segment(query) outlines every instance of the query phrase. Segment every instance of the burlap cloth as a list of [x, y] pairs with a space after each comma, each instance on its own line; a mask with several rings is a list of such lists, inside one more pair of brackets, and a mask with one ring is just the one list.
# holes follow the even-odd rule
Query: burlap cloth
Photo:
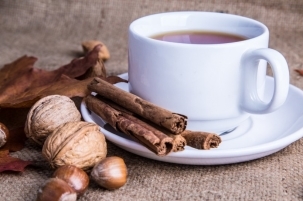
[[[84, 1], [78, 0], [53, 1], [47, 0], [0, 0], [0, 67], [24, 55], [35, 56], [39, 59], [35, 66], [41, 68], [52, 70], [66, 63], [82, 54], [81, 41], [89, 39], [97, 39], [103, 41], [108, 47], [111, 53], [111, 59], [105, 63], [108, 74], [118, 74], [127, 72], [127, 33], [130, 22], [137, 18], [150, 14], [169, 11], [190, 10], [225, 12], [249, 17], [261, 21], [269, 27], [270, 33], [270, 47], [280, 51], [286, 58], [289, 65], [292, 84], [303, 89], [303, 79], [294, 72], [293, 68], [303, 68], [303, 1], [293, 0], [242, 0], [209, 1], [205, 0], [147, 0], [143, 1], [135, 0], [88, 0]], [[303, 200], [303, 157], [302, 152], [303, 140], [301, 139], [279, 152], [257, 160], [237, 164], [214, 166], [195, 166], [165, 163], [144, 158], [127, 152], [108, 142], [108, 156], [116, 155], [124, 158], [129, 172], [128, 183], [123, 187], [114, 191], [109, 191], [99, 187], [91, 181], [88, 191], [78, 200]], [[0, 200], [34, 200], [37, 194], [37, 190], [53, 172], [48, 168], [28, 166], [23, 173], [0, 173]], [[28, 142], [25, 149], [13, 154], [25, 160], [43, 160], [40, 153], [40, 149]], [[10, 124], [16, 123], [21, 118], [8, 114], [2, 115], [0, 121]]]

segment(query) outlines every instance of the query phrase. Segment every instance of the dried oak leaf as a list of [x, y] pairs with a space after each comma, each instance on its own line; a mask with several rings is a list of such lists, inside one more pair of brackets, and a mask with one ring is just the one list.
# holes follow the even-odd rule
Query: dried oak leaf
[[115, 83], [123, 82], [128, 83], [128, 80], [126, 80], [118, 76], [109, 76], [105, 78], [103, 78], [103, 79], [112, 84], [117, 84]]
[[0, 172], [7, 171], [15, 171], [22, 172], [26, 166], [32, 163], [31, 161], [25, 161], [18, 158], [11, 157], [8, 150], [3, 150], [5, 151], [0, 151]]
[[[89, 94], [91, 92], [87, 89], [87, 85], [95, 78], [91, 77], [87, 78], [84, 80], [78, 80], [70, 78], [62, 74], [61, 79], [56, 82], [29, 90], [27, 93], [21, 94], [15, 99], [8, 102], [2, 104], [3, 107], [12, 108], [16, 107], [17, 108], [27, 107], [31, 106], [40, 99], [49, 95], [55, 94], [60, 95], [64, 95], [69, 97], [73, 97], [77, 96], [79, 97], [83, 97]], [[102, 78], [112, 84], [115, 84], [119, 82], [128, 82], [128, 81], [117, 76], [110, 76], [106, 78]]]
[[106, 70], [102, 59], [99, 58], [94, 66], [93, 66], [86, 71], [86, 73], [76, 78], [81, 80], [89, 77], [106, 77]]
[[18, 151], [24, 148], [25, 144], [25, 142], [27, 139], [27, 138], [24, 131], [24, 127], [20, 127], [18, 128], [10, 129], [9, 131], [9, 135], [8, 139], [6, 143], [3, 147], [0, 148], [0, 151], [6, 150], [13, 151]]
[[[0, 71], [0, 107], [30, 107], [34, 103], [33, 100], [36, 100], [45, 94], [47, 95], [54, 94], [59, 94], [71, 97], [80, 95], [83, 96], [86, 94], [86, 85], [85, 87], [85, 91], [79, 92], [81, 90], [75, 88], [80, 86], [78, 85], [72, 86], [68, 89], [74, 88], [70, 91], [64, 90], [60, 90], [60, 92], [54, 91], [53, 85], [60, 89], [62, 83], [69, 84], [66, 77], [75, 78], [80, 76], [87, 72], [88, 69], [98, 64], [98, 52], [100, 51], [101, 45], [97, 46], [83, 58], [78, 58], [73, 60], [68, 64], [61, 67], [53, 71], [48, 71], [32, 67], [37, 59], [32, 57], [23, 56], [12, 63], [4, 66]], [[43, 91], [43, 95], [32, 93], [37, 91]], [[46, 91], [52, 89], [52, 93]], [[76, 83], [73, 80], [71, 84]], [[24, 103], [20, 102], [22, 96], [22, 100]], [[17, 99], [20, 101], [13, 101]], [[75, 94], [72, 92], [78, 92]]]
[[90, 93], [87, 89], [87, 85], [91, 82], [93, 78], [88, 78], [84, 80], [78, 80], [67, 77], [69, 76], [62, 75], [58, 81], [39, 87], [34, 88], [29, 90], [25, 93], [19, 94], [19, 96], [15, 97], [15, 98], [5, 102], [2, 102], [0, 105], [1, 107], [20, 108], [25, 107], [29, 107], [31, 106], [40, 99], [49, 95], [57, 94], [58, 95], [64, 95], [70, 97], [76, 97], [74, 96], [83, 97]]

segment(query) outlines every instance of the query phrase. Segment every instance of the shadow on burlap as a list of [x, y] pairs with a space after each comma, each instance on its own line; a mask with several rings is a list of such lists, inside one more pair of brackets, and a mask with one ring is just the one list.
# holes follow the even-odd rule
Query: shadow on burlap
[[[88, 39], [97, 39], [103, 41], [108, 47], [111, 53], [111, 59], [105, 63], [107, 72], [112, 75], [127, 72], [127, 33], [130, 22], [140, 17], [150, 14], [169, 11], [189, 10], [223, 12], [245, 16], [261, 21], [269, 27], [270, 33], [270, 47], [280, 51], [286, 58], [290, 67], [291, 84], [303, 89], [303, 79], [294, 72], [294, 68], [303, 68], [303, 2], [292, 0], [243, 1], [237, 0], [212, 1], [200, 0], [173, 0], [165, 1], [157, 0], [135, 1], [129, 0], [120, 1], [92, 0], [82, 1], [78, 0], [54, 1], [43, 0], [39, 1], [30, 0], [26, 1], [8, 0], [1, 0], [0, 5], [0, 67], [24, 55], [38, 57], [35, 67], [51, 70], [55, 69], [69, 62], [74, 58], [82, 55], [81, 42]], [[128, 184], [118, 190], [110, 191], [100, 188], [92, 182], [87, 192], [78, 200], [303, 200], [302, 140], [298, 140], [290, 146], [275, 154], [254, 161], [230, 165], [210, 166], [194, 166], [165, 163], [144, 158], [127, 152], [108, 142], [109, 156], [116, 155], [125, 159], [129, 172]], [[35, 200], [38, 188], [54, 172], [45, 165], [34, 167], [27, 167], [23, 173], [0, 173], [0, 194], [1, 200]], [[23, 159], [30, 160], [43, 161], [40, 148], [28, 142], [25, 149], [13, 154]], [[0, 114], [0, 121], [5, 121], [12, 125], [22, 122], [22, 115], [18, 117]]]

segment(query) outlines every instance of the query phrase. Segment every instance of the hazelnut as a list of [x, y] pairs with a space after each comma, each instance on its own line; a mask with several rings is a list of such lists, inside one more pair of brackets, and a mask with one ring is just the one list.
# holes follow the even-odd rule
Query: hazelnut
[[53, 168], [58, 167], [65, 165], [73, 165], [79, 168], [84, 169], [88, 169], [92, 167], [97, 163], [106, 157], [107, 151], [107, 147], [104, 135], [100, 130], [99, 126], [94, 123], [92, 123], [81, 121], [76, 122], [68, 122], [59, 126], [52, 134], [48, 136], [43, 146], [42, 151], [43, 156], [48, 160], [50, 164]]
[[89, 184], [89, 178], [86, 172], [79, 168], [75, 166], [71, 165], [65, 165], [60, 167], [54, 172], [53, 177], [61, 179], [71, 186], [75, 192], [79, 195], [83, 195], [86, 190]]
[[27, 119], [25, 125], [25, 132], [26, 136], [41, 145], [43, 144], [48, 135], [60, 125], [67, 122], [76, 121], [81, 121], [81, 115], [74, 103], [70, 98], [66, 96], [56, 95], [51, 95], [41, 99], [34, 104], [31, 108], [27, 116]]
[[82, 42], [82, 46], [84, 53], [86, 53], [94, 49], [94, 47], [101, 44], [102, 46], [99, 52], [99, 54], [98, 58], [104, 60], [106, 60], [110, 58], [110, 54], [108, 49], [102, 42], [95, 40], [90, 40]]
[[39, 189], [36, 201], [76, 201], [77, 197], [77, 195], [71, 187], [64, 181], [58, 178], [50, 178], [52, 179], [48, 179], [44, 185]]
[[8, 129], [4, 124], [0, 123], [0, 147], [1, 147], [7, 142], [9, 134], [9, 130]]
[[117, 189], [121, 187], [126, 183], [127, 179], [127, 169], [123, 159], [119, 157], [108, 157], [96, 164], [92, 170], [91, 175], [92, 179], [101, 186], [107, 189], [112, 190]]

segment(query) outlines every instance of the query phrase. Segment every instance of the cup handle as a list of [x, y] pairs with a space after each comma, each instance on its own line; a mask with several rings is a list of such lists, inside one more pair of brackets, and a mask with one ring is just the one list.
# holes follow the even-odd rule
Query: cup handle
[[[244, 71], [243, 82], [244, 83], [243, 90], [243, 95], [242, 108], [249, 113], [261, 114], [268, 113], [272, 112], [280, 107], [284, 103], [286, 99], [288, 94], [289, 84], [289, 72], [287, 63], [285, 59], [282, 54], [275, 50], [267, 48], [262, 48], [260, 49], [250, 50], [245, 53], [242, 58], [242, 70]], [[273, 95], [270, 101], [266, 104], [259, 96], [257, 90], [257, 77], [258, 69], [257, 67], [260, 59], [266, 60], [269, 63], [273, 73], [274, 81], [274, 88]]]

